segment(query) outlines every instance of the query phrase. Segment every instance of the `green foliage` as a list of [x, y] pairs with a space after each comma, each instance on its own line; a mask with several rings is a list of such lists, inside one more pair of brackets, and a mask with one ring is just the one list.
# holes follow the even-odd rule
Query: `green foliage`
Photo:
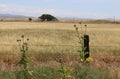
[[[66, 70], [67, 67], [64, 68], [65, 74], [66, 72], [67, 71], [67, 73], [73, 74], [71, 75], [72, 77], [69, 77], [65, 78], [65, 79], [119, 79], [118, 77], [118, 73], [116, 72], [117, 73], [112, 72], [112, 74], [109, 69], [105, 68], [101, 68], [89, 65], [84, 66], [82, 65], [83, 66], [77, 65], [72, 66], [70, 67], [70, 71]], [[53, 66], [49, 65], [50, 66], [43, 65], [41, 66], [36, 68], [32, 68], [32, 69], [36, 76], [37, 77], [33, 79], [63, 79], [64, 79], [64, 78], [64, 77], [62, 78], [62, 74], [59, 73], [61, 72], [58, 72], [57, 68]], [[15, 74], [11, 71], [1, 71], [0, 69], [0, 79], [26, 79], [24, 77], [24, 73], [22, 71], [18, 73], [18, 74], [17, 78], [15, 76], [17, 75], [13, 75]], [[73, 75], [75, 77], [73, 78], [73, 77]], [[30, 77], [29, 79], [31, 79]]]
[[48, 14], [44, 14], [39, 17], [38, 18], [42, 21], [57, 21], [57, 18], [52, 15]]
[[45, 65], [34, 69], [34, 73], [36, 73], [37, 77], [36, 79], [57, 79], [59, 77], [57, 71], [54, 67], [50, 66], [52, 67], [46, 66]]
[[13, 72], [5, 71], [0, 71], [0, 79], [15, 79], [14, 73]]
[[68, 74], [67, 67], [64, 65], [63, 60], [61, 57], [59, 62], [61, 63], [61, 68], [59, 70], [61, 77], [60, 79], [73, 79], [73, 77], [72, 76]]
[[100, 68], [89, 65], [85, 65], [87, 66], [75, 66], [74, 69], [76, 69], [72, 72], [75, 72], [73, 74], [75, 77], [75, 79], [118, 79], [118, 75], [116, 73], [112, 73], [112, 74], [109, 72], [111, 71], [105, 68]]
[[24, 36], [25, 35], [22, 35], [20, 40], [17, 40], [18, 44], [19, 43], [21, 55], [21, 59], [16, 65], [16, 66], [21, 65], [21, 69], [16, 71], [16, 78], [19, 79], [34, 79], [33, 70], [32, 72], [29, 68], [29, 63], [30, 63], [32, 59], [29, 57], [28, 58], [26, 54], [28, 50], [28, 43], [29, 39], [25, 39]]

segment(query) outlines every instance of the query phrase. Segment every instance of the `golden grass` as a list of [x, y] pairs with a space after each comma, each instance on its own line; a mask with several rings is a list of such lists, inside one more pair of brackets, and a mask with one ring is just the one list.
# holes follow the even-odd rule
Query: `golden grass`
[[[76, 60], [78, 60], [79, 57], [77, 52], [78, 46], [78, 39], [76, 36], [75, 28], [73, 27], [74, 25], [75, 24], [80, 27], [80, 25], [75, 23], [50, 23], [44, 22], [46, 23], [32, 22], [0, 22], [0, 62], [13, 63], [19, 60], [19, 48], [18, 44], [16, 40], [20, 38], [21, 35], [24, 35], [30, 39], [29, 44], [29, 52], [32, 56], [34, 60], [38, 61], [57, 60], [58, 56], [62, 54], [64, 59], [67, 61]], [[110, 63], [116, 62], [114, 66], [118, 66], [120, 63], [119, 64], [120, 52], [120, 25], [118, 24], [88, 24], [87, 30], [87, 34], [89, 34], [90, 38], [90, 49], [91, 55], [95, 60], [95, 62], [99, 62], [99, 64], [103, 65], [103, 63], [98, 61], [98, 60], [107, 62], [110, 61]], [[109, 66], [109, 65], [110, 64], [106, 65]]]
[[[20, 52], [19, 51], [16, 40], [20, 38], [21, 35], [24, 35], [30, 39], [30, 43], [29, 41], [30, 47], [30, 52], [34, 53], [37, 52], [45, 52], [60, 53], [58, 52], [67, 53], [75, 53], [78, 47], [78, 39], [76, 36], [75, 30], [73, 26], [75, 24], [80, 27], [80, 25], [76, 23], [50, 23], [44, 22], [46, 23], [32, 22], [0, 22], [0, 53], [11, 53], [16, 54], [16, 52]], [[88, 24], [87, 30], [87, 34], [89, 34], [90, 38], [90, 44], [91, 52], [95, 54], [101, 53], [115, 55], [120, 55], [119, 50], [120, 52], [120, 25], [118, 24]], [[61, 46], [64, 45], [66, 46]], [[84, 28], [83, 29], [84, 31]], [[80, 31], [81, 33], [81, 30]]]

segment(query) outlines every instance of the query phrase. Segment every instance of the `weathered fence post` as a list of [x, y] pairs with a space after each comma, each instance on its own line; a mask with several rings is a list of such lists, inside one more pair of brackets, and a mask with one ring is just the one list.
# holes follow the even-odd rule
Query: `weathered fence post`
[[90, 50], [89, 47], [89, 35], [84, 35], [84, 46], [85, 50], [84, 48], [85, 57], [84, 55], [85, 61], [87, 57], [88, 59]]

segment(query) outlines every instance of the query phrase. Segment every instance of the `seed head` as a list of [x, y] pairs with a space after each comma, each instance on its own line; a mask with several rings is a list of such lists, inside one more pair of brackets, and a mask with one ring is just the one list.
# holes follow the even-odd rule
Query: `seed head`
[[73, 26], [76, 27], [76, 25]]
[[76, 27], [76, 30], [78, 30], [78, 27]]
[[16, 41], [19, 42], [19, 40]]
[[20, 42], [22, 40], [17, 40], [17, 42]]
[[87, 27], [86, 23], [84, 26]]
[[22, 35], [21, 38], [24, 38], [24, 35]]
[[29, 41], [29, 38], [27, 38], [27, 41]]

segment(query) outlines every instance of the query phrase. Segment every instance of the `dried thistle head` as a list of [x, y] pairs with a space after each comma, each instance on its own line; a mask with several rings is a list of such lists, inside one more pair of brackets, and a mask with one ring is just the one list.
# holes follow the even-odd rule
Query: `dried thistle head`
[[74, 26], [77, 31], [78, 29], [78, 28], [75, 24]]
[[76, 30], [78, 30], [78, 27], [76, 27]]
[[27, 38], [27, 41], [29, 41], [29, 38]]
[[24, 38], [24, 35], [22, 35], [21, 38]]
[[86, 27], [87, 27], [87, 24], [83, 25]]
[[73, 26], [76, 28], [76, 25]]
[[19, 40], [18, 38], [17, 42], [21, 42], [20, 38]]

